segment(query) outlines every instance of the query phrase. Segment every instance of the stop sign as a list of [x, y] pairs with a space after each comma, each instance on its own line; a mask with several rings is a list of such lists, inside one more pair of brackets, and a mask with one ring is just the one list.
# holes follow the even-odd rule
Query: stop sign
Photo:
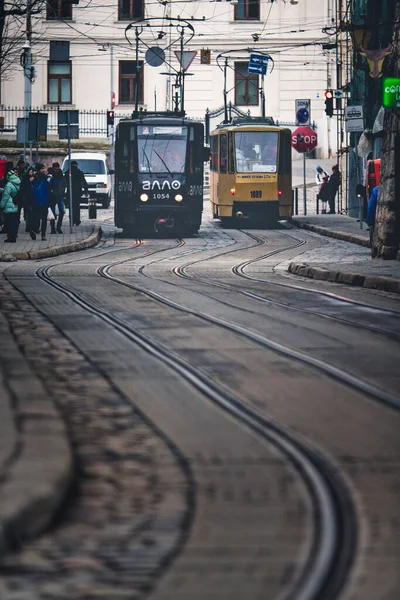
[[312, 128], [308, 127], [298, 127], [292, 134], [292, 147], [301, 153], [308, 153], [312, 151], [317, 145], [318, 141], [317, 134]]

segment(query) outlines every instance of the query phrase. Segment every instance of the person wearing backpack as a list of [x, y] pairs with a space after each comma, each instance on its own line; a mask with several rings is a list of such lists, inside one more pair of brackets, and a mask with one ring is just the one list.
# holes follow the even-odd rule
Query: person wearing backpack
[[2, 193], [0, 204], [0, 209], [2, 210], [4, 218], [4, 227], [8, 237], [3, 241], [15, 244], [18, 233], [18, 227], [19, 223], [18, 218], [18, 206], [14, 201], [20, 189], [20, 180], [14, 172], [13, 169], [13, 163], [7, 162], [5, 170], [5, 187], [0, 189]]

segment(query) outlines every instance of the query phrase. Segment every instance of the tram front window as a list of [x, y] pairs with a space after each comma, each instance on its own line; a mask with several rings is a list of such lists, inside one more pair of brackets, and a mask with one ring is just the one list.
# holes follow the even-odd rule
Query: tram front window
[[156, 126], [150, 125], [138, 127], [138, 149], [139, 171], [141, 173], [157, 174], [174, 173], [183, 173], [185, 170], [187, 139], [187, 127], [163, 126]]
[[278, 132], [264, 131], [246, 131], [242, 132], [235, 132], [235, 146], [236, 168], [237, 173], [258, 172], [263, 172], [276, 173], [277, 169], [278, 143]]

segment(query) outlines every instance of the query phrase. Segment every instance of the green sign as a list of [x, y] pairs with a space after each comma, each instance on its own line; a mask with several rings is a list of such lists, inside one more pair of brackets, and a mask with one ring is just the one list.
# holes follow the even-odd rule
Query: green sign
[[383, 79], [383, 99], [382, 103], [385, 108], [400, 108], [400, 78], [392, 77], [387, 77]]

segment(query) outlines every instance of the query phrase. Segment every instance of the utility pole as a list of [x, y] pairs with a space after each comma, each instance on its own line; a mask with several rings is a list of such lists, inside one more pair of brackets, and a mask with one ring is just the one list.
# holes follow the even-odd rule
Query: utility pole
[[[111, 110], [114, 110], [115, 101], [114, 84], [114, 47], [112, 43], [110, 45], [110, 106]], [[110, 166], [111, 170], [114, 170], [114, 155], [115, 133], [115, 127], [114, 122], [111, 126], [111, 132], [110, 155]], [[113, 195], [113, 185], [110, 193]], [[114, 177], [112, 177], [112, 182], [114, 181]]]
[[[24, 74], [24, 115], [25, 119], [24, 124], [25, 128], [24, 137], [24, 159], [26, 162], [26, 149], [28, 133], [28, 125], [29, 113], [32, 107], [32, 53], [31, 48], [32, 34], [31, 11], [31, 0], [27, 0], [26, 19], [26, 40], [24, 46], [23, 62]], [[29, 161], [32, 165], [32, 145], [30, 142], [30, 156]]]

